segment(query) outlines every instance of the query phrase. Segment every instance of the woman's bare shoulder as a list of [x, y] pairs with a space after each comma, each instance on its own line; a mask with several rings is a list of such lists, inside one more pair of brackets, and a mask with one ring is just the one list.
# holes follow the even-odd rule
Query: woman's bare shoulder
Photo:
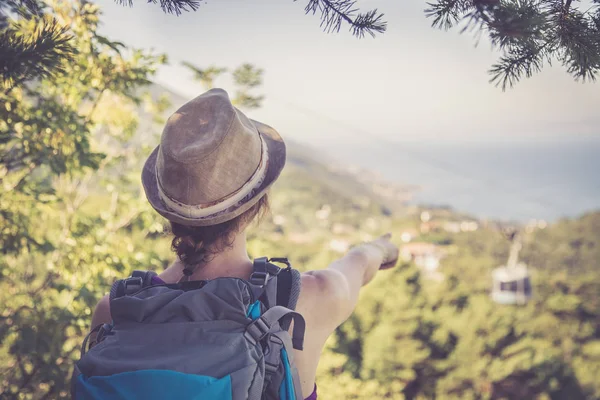
[[91, 329], [92, 329], [98, 325], [106, 323], [111, 323], [112, 319], [110, 309], [110, 303], [109, 296], [105, 295], [98, 303], [96, 307], [92, 316], [92, 320]]
[[332, 331], [347, 318], [349, 299], [349, 293], [347, 281], [341, 273], [335, 270], [327, 269], [306, 272], [302, 274], [302, 286], [297, 306], [297, 310], [302, 314], [307, 321], [307, 326], [318, 327], [328, 331]]

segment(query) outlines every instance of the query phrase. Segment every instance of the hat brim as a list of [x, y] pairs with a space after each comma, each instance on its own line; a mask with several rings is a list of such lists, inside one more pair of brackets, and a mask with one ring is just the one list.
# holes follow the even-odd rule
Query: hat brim
[[260, 200], [269, 188], [276, 180], [280, 174], [285, 164], [286, 158], [286, 146], [278, 132], [270, 126], [261, 123], [257, 121], [251, 120], [266, 144], [268, 155], [268, 162], [264, 180], [256, 191], [253, 197], [236, 207], [212, 217], [196, 219], [180, 215], [166, 207], [159, 194], [156, 172], [156, 163], [160, 145], [156, 147], [148, 158], [144, 166], [142, 173], [142, 183], [147, 198], [151, 205], [157, 212], [170, 221], [184, 225], [191, 226], [209, 226], [219, 224], [231, 220], [245, 212]]

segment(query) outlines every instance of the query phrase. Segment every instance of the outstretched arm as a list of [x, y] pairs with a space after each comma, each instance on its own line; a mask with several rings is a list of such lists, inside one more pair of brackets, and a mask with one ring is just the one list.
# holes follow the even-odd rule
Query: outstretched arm
[[352, 314], [357, 303], [361, 287], [371, 281], [379, 269], [391, 268], [395, 265], [398, 254], [398, 248], [390, 242], [390, 234], [375, 241], [358, 246], [349, 251], [345, 256], [334, 262], [326, 269], [307, 272], [302, 275], [302, 288], [297, 308], [305, 319], [307, 328], [304, 344], [304, 351], [296, 351], [294, 357], [301, 379], [303, 392], [310, 393], [313, 389], [316, 372], [322, 349], [327, 339], [334, 331], [340, 325]]
[[394, 266], [398, 257], [398, 247], [389, 241], [392, 236], [388, 234], [372, 242], [363, 244], [352, 249], [342, 258], [334, 262], [326, 269], [307, 272], [303, 275], [302, 286], [307, 295], [304, 299], [308, 304], [303, 304], [314, 311], [309, 314], [315, 319], [312, 326], [318, 326], [328, 335], [351, 315], [357, 303], [361, 287], [369, 283], [380, 269], [386, 269]]

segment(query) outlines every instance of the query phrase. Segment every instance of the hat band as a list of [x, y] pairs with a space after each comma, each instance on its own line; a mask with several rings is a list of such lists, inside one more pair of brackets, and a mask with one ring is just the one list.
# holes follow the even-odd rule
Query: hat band
[[216, 202], [211, 202], [211, 206], [197, 205], [189, 205], [170, 198], [164, 191], [161, 186], [158, 172], [156, 175], [158, 192], [161, 199], [170, 210], [187, 218], [202, 219], [210, 218], [223, 213], [233, 207], [235, 208], [248, 200], [250, 194], [262, 184], [266, 175], [268, 160], [268, 155], [266, 143], [259, 133], [262, 151], [261, 154], [261, 159], [257, 168], [251, 177], [242, 187], [232, 194]]

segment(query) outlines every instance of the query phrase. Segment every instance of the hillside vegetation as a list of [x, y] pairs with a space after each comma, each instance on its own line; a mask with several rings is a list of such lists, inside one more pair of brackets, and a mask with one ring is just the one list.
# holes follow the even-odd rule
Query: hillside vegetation
[[[524, 307], [498, 305], [490, 300], [491, 271], [506, 262], [509, 244], [497, 228], [482, 226], [475, 232], [425, 234], [420, 239], [427, 241], [443, 239], [449, 254], [441, 263], [442, 281], [429, 280], [424, 272], [412, 263], [403, 264], [395, 270], [383, 272], [364, 290], [357, 311], [329, 342], [320, 367], [318, 382], [322, 399], [355, 399], [378, 398], [409, 399], [600, 399], [600, 274], [598, 266], [600, 243], [600, 211], [575, 220], [565, 220], [527, 234], [521, 258], [532, 267], [534, 298]], [[418, 230], [418, 216], [407, 213], [385, 216], [375, 202], [359, 206], [353, 200], [322, 186], [302, 170], [292, 166], [273, 191], [273, 214], [286, 216], [286, 224], [274, 227], [268, 220], [250, 241], [253, 254], [288, 255], [299, 269], [323, 268], [338, 255], [331, 247], [332, 239], [356, 243], [376, 233], [391, 229], [398, 239], [401, 232], [411, 226]], [[332, 213], [325, 222], [316, 216], [324, 203], [332, 205]], [[335, 234], [335, 226], [342, 223], [352, 227], [347, 233]], [[297, 232], [310, 232], [306, 241], [298, 243]]]

